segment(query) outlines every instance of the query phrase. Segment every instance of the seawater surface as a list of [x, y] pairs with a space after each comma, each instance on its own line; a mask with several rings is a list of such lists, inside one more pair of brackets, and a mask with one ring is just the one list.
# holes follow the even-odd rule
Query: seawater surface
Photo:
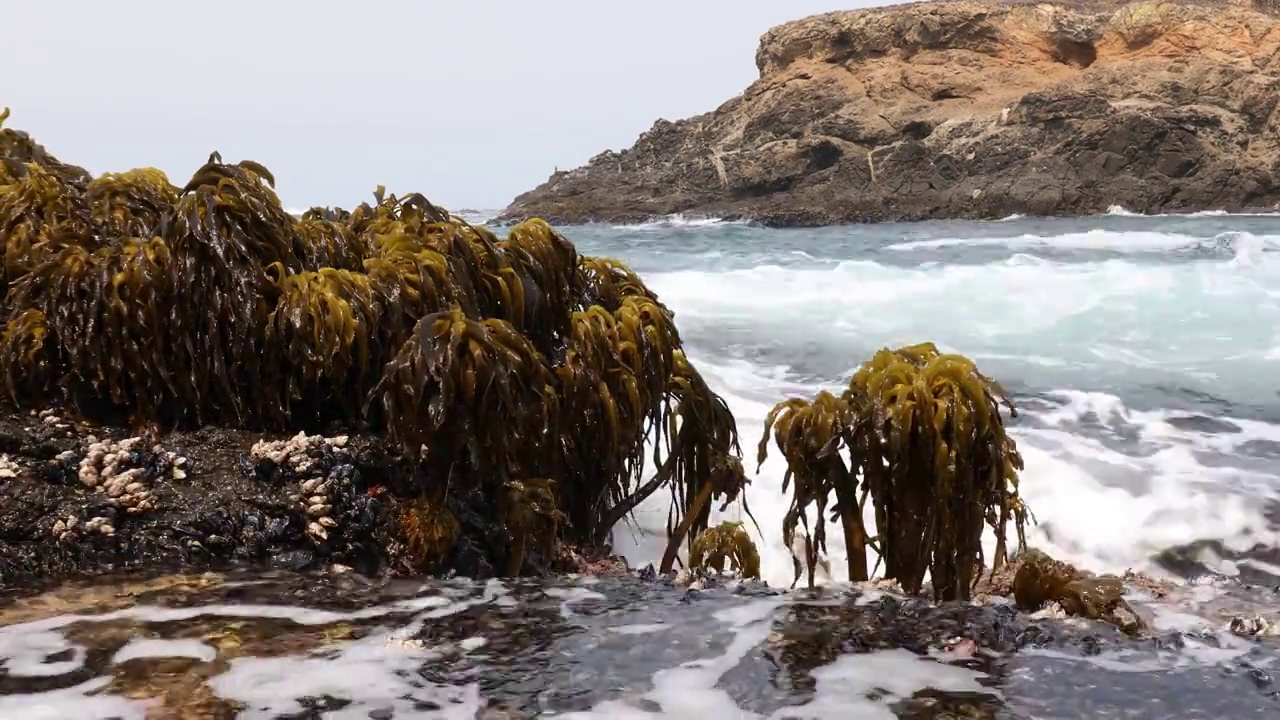
[[[1278, 710], [1275, 642], [1240, 639], [1222, 630], [1238, 607], [1273, 608], [1280, 576], [1280, 393], [1280, 217], [1216, 215], [1148, 218], [1114, 214], [1086, 219], [949, 222], [786, 230], [678, 218], [641, 226], [563, 228], [584, 254], [614, 256], [630, 263], [673, 311], [691, 357], [736, 414], [753, 480], [747, 498], [759, 525], [765, 578], [774, 589], [792, 583], [792, 554], [780, 540], [782, 465], [774, 454], [755, 472], [754, 451], [767, 409], [782, 398], [841, 388], [854, 367], [880, 347], [927, 341], [970, 356], [1011, 391], [1022, 413], [1010, 423], [1026, 463], [1021, 490], [1039, 521], [1029, 532], [1030, 543], [1097, 572], [1136, 569], [1188, 577], [1176, 599], [1131, 598], [1154, 628], [1154, 638], [1128, 641], [1110, 629], [1015, 614], [1006, 606], [933, 608], [845, 586], [840, 532], [829, 533], [833, 588], [783, 594], [747, 583], [694, 591], [631, 578], [373, 583], [350, 575], [304, 577], [276, 574], [109, 580], [0, 606], [0, 719], [215, 717], [280, 718], [844, 718], [1273, 718]], [[638, 566], [660, 557], [666, 520], [664, 492], [615, 533], [615, 547]]]
[[[735, 413], [751, 468], [767, 410], [781, 398], [843, 388], [854, 368], [881, 347], [932, 341], [942, 349], [966, 354], [1012, 393], [1021, 415], [1010, 423], [1026, 463], [1021, 490], [1039, 521], [1028, 540], [1052, 554], [1099, 572], [1137, 569], [1185, 572], [1209, 571], [1280, 583], [1276, 507], [1280, 494], [1280, 216], [1207, 215], [1146, 217], [1118, 214], [1090, 218], [921, 223], [783, 230], [709, 221], [670, 220], [641, 226], [572, 228], [567, 231], [583, 253], [615, 256], [630, 263], [671, 309], [693, 360]], [[780, 491], [784, 465], [774, 452], [757, 474], [748, 494], [751, 510], [771, 541], [763, 553], [768, 580], [789, 585], [793, 558], [777, 533], [788, 503]], [[655, 498], [639, 515], [639, 527], [620, 530], [616, 545], [636, 561], [656, 557], [666, 522], [665, 499]], [[842, 579], [842, 536], [828, 534], [834, 578]]]

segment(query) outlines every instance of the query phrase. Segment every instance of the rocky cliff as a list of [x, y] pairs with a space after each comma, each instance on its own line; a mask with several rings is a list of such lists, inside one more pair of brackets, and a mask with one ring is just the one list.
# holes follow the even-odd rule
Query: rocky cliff
[[627, 222], [674, 213], [746, 218], [776, 225], [808, 225], [898, 219], [1003, 217], [1015, 213], [1046, 215], [1097, 213], [1113, 205], [1145, 213], [1271, 207], [1280, 202], [1280, 4], [1275, 0], [1178, 0], [1171, 2], [1065, 1], [1042, 3], [947, 0], [820, 15], [780, 26], [764, 34], [755, 59], [761, 76], [746, 91], [709, 113], [676, 122], [660, 120], [628, 150], [602, 152], [583, 167], [556, 175], [511, 203], [502, 220], [539, 216], [561, 223], [596, 221]]

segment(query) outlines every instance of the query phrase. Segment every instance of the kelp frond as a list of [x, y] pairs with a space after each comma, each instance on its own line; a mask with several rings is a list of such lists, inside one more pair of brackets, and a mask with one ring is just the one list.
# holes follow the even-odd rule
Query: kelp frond
[[1021, 545], [1027, 513], [1017, 494], [1019, 472], [1024, 466], [1013, 439], [1008, 435], [1000, 414], [1001, 404], [1014, 411], [1003, 389], [963, 356], [940, 353], [931, 343], [881, 351], [852, 375], [847, 399], [861, 421], [853, 425], [847, 437], [856, 470], [863, 474], [874, 505], [884, 552], [886, 576], [897, 579], [908, 592], [918, 591], [927, 569], [936, 595], [942, 599], [967, 599], [980, 567], [984, 565], [981, 543], [984, 521], [995, 529], [998, 546], [993, 568], [1005, 563], [1006, 527], [1012, 519]]
[[760, 558], [758, 550], [741, 522], [731, 522], [727, 521], [700, 534], [693, 542], [689, 557], [689, 569], [708, 569], [723, 573], [726, 565], [746, 578], [760, 578]]
[[91, 217], [99, 232], [108, 238], [150, 238], [157, 234], [163, 216], [171, 211], [178, 198], [178, 188], [172, 185], [164, 172], [154, 168], [142, 168], [119, 173], [108, 173], [91, 180], [86, 187]]
[[405, 560], [414, 571], [427, 572], [435, 569], [445, 560], [451, 547], [459, 535], [460, 525], [456, 518], [445, 507], [425, 499], [417, 499], [402, 502], [397, 509], [396, 516], [399, 532], [405, 546]]
[[868, 494], [875, 511], [879, 552], [888, 578], [898, 580], [907, 592], [918, 592], [928, 571], [938, 599], [967, 599], [984, 561], [981, 544], [984, 523], [995, 530], [998, 545], [993, 570], [1005, 563], [1007, 525], [1012, 520], [1020, 544], [1029, 513], [1016, 492], [1022, 461], [1000, 415], [1001, 404], [1014, 411], [1003, 390], [962, 355], [942, 354], [930, 343], [878, 352], [854, 372], [847, 390], [839, 397], [823, 391], [813, 401], [785, 400], [770, 413], [758, 453], [761, 463], [766, 456], [770, 430], [788, 465], [783, 489], [793, 482], [791, 508], [784, 523], [784, 540], [790, 543], [798, 523], [808, 525], [806, 507], [816, 506], [817, 522], [809, 560], [811, 584], [815, 551], [825, 548], [824, 512], [831, 492], [838, 498], [833, 513], [841, 518], [849, 551], [851, 579], [866, 578], [864, 547], [869, 544], [861, 515]]
[[[757, 463], [762, 466], [767, 457], [770, 435], [786, 462], [782, 488], [784, 494], [791, 488], [791, 502], [783, 523], [783, 541], [792, 548], [798, 526], [803, 526], [806, 538], [806, 569], [809, 583], [812, 588], [819, 554], [826, 552], [826, 516], [831, 494], [837, 498], [831, 513], [840, 518], [845, 533], [849, 578], [855, 581], [868, 579], [866, 556], [867, 533], [862, 521], [862, 502], [857, 497], [857, 481], [837, 450], [843, 435], [853, 420], [853, 413], [845, 399], [822, 390], [812, 400], [792, 399], [780, 402], [767, 415], [757, 453]], [[810, 529], [809, 510], [814, 507], [814, 527]], [[796, 582], [802, 571], [797, 563]]]
[[411, 456], [419, 456], [425, 448], [427, 464], [449, 472], [469, 468], [476, 481], [534, 475], [539, 468], [537, 447], [548, 441], [548, 433], [553, 430], [557, 407], [551, 371], [533, 345], [503, 320], [472, 320], [456, 308], [425, 316], [395, 358], [391, 360], [369, 398], [380, 399], [388, 421], [391, 438]]

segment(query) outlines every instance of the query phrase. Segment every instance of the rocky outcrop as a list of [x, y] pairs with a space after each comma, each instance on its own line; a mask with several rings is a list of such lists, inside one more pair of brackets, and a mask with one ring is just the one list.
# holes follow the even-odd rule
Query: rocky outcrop
[[780, 26], [763, 35], [756, 58], [761, 77], [743, 93], [707, 114], [676, 122], [660, 120], [628, 150], [603, 152], [581, 168], [559, 173], [512, 203], [500, 220], [539, 216], [558, 223], [635, 221], [675, 213], [744, 218], [777, 225], [809, 225], [896, 219], [1003, 217], [1014, 213], [1052, 215], [1097, 213], [1113, 205], [1146, 213], [1272, 207], [1280, 201], [1280, 7], [1275, 0], [1178, 0], [1171, 2], [1064, 1], [1038, 4], [957, 0], [824, 14]]

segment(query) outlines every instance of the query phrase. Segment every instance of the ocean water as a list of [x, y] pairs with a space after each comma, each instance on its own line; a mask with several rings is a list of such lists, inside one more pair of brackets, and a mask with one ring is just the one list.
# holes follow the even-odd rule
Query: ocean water
[[[998, 222], [939, 222], [786, 230], [676, 218], [640, 226], [566, 228], [582, 253], [616, 257], [629, 262], [672, 310], [691, 358], [735, 413], [750, 471], [768, 408], [783, 398], [842, 388], [855, 367], [879, 348], [926, 341], [969, 356], [1012, 394], [1021, 416], [1009, 422], [1026, 465], [1020, 488], [1039, 523], [1028, 534], [1030, 544], [1099, 573], [1141, 569], [1161, 574], [1215, 573], [1276, 582], [1280, 485], [1280, 216], [1199, 215], [1140, 218], [1117, 210], [1107, 216], [1071, 219], [1010, 219]], [[784, 465], [774, 450], [753, 478], [747, 501], [763, 532], [762, 559], [766, 579], [786, 587], [793, 579], [792, 555], [779, 536], [788, 501], [780, 491]], [[636, 565], [661, 557], [667, 498], [654, 496], [638, 513], [636, 526], [617, 530], [614, 546]], [[842, 535], [827, 533], [834, 581], [845, 578]]]

